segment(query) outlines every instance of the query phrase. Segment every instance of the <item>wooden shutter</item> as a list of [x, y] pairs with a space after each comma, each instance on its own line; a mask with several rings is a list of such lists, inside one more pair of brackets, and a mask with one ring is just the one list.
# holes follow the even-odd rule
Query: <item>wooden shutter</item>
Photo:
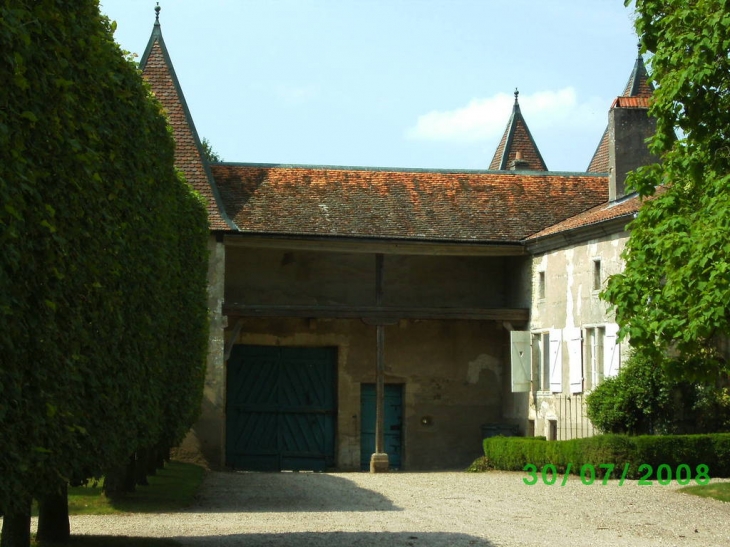
[[549, 369], [550, 391], [557, 393], [562, 392], [562, 331], [559, 329], [550, 329], [549, 336]]
[[527, 331], [510, 331], [511, 351], [511, 380], [512, 392], [526, 392], [530, 391], [531, 366], [531, 333]]
[[611, 377], [617, 375], [620, 367], [620, 349], [618, 341], [618, 334], [619, 326], [614, 323], [605, 324], [604, 349], [604, 377]]
[[583, 390], [582, 332], [580, 327], [564, 328], [564, 338], [567, 344], [568, 354], [570, 393], [581, 393]]

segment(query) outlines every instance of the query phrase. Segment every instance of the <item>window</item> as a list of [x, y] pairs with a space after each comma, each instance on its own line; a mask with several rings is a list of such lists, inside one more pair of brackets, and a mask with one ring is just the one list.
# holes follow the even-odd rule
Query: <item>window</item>
[[546, 282], [545, 273], [545, 271], [538, 272], [538, 298], [544, 301], [546, 292]]
[[593, 290], [598, 292], [601, 288], [602, 283], [601, 270], [601, 259], [594, 259], [593, 264]]
[[586, 389], [592, 389], [599, 385], [605, 377], [615, 376], [618, 372], [620, 365], [620, 349], [617, 342], [618, 326], [614, 323], [610, 323], [603, 326], [585, 328], [584, 347], [584, 360], [586, 367], [585, 373]]
[[605, 334], [605, 327], [594, 327], [585, 329], [585, 335], [584, 346], [585, 350], [586, 376], [587, 389], [592, 389], [599, 385], [603, 379], [604, 375], [603, 356], [604, 358], [603, 341]]

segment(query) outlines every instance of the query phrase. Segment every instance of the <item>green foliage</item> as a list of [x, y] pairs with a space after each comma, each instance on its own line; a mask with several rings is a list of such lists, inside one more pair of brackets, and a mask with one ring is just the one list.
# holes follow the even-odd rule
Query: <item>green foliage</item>
[[203, 138], [201, 143], [203, 150], [204, 156], [208, 162], [222, 162], [223, 158], [215, 151], [210, 143], [207, 138]]
[[629, 357], [617, 376], [606, 379], [589, 394], [586, 399], [588, 417], [596, 428], [605, 433], [647, 434], [664, 433], [669, 429], [672, 421], [672, 393], [676, 383], [668, 381], [665, 371], [655, 363], [639, 355], [634, 354]]
[[666, 464], [674, 471], [682, 464], [688, 465], [694, 478], [698, 465], [708, 465], [710, 477], [730, 477], [730, 434], [709, 434], [705, 435], [647, 436], [603, 435], [587, 438], [564, 441], [534, 442], [519, 437], [496, 437], [483, 440], [484, 453], [491, 468], [504, 470], [523, 471], [527, 464], [533, 464], [539, 470], [547, 464], [553, 464], [559, 473], [564, 473], [570, 463], [570, 473], [579, 474], [581, 466], [591, 464], [596, 472], [596, 476], [601, 477], [606, 471], [601, 464], [614, 464], [616, 468], [611, 476], [617, 478], [621, 476], [624, 464], [630, 464], [626, 478], [637, 479], [644, 475], [646, 471], [638, 469], [643, 463], [652, 466], [654, 476], [659, 465]]
[[727, 389], [719, 380], [711, 383], [692, 383], [676, 379], [670, 372], [683, 366], [675, 361], [656, 362], [634, 352], [626, 362], [617, 376], [605, 379], [586, 399], [588, 417], [596, 428], [605, 433], [621, 433], [633, 435], [725, 432], [730, 431], [730, 397]]
[[[624, 255], [626, 267], [623, 273], [612, 277], [603, 296], [614, 306], [623, 335], [629, 335], [633, 346], [648, 358], [656, 358], [671, 350], [682, 356], [682, 377], [692, 380], [710, 377], [728, 366], [715, 349], [715, 338], [730, 334], [730, 315], [727, 303], [730, 299], [730, 92], [730, 9], [726, 0], [700, 0], [689, 3], [684, 0], [636, 0], [637, 28], [644, 51], [651, 52], [650, 71], [657, 85], [650, 113], [657, 118], [657, 132], [651, 143], [652, 150], [661, 156], [663, 163], [640, 169], [626, 181], [643, 196], [655, 196], [644, 203], [637, 217], [629, 226], [631, 233]], [[680, 130], [681, 138], [676, 139], [676, 130]]]
[[140, 446], [179, 440], [192, 422], [200, 405], [207, 339], [206, 280], [206, 208], [173, 167], [174, 144], [165, 119], [133, 63], [127, 60], [113, 41], [110, 22], [100, 14], [95, 0], [24, 2], [0, 2], [0, 219], [0, 393], [0, 507], [10, 510], [28, 496], [36, 496], [67, 479], [99, 475], [105, 468], [122, 462]]

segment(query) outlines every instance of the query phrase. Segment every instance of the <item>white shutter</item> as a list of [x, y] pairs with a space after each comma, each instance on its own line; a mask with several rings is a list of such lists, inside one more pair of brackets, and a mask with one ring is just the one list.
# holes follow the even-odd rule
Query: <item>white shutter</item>
[[531, 366], [531, 333], [527, 331], [510, 331], [511, 351], [511, 380], [512, 392], [526, 392], [530, 391]]
[[549, 369], [550, 391], [557, 393], [562, 392], [562, 331], [559, 329], [550, 329], [549, 336]]
[[604, 378], [617, 376], [620, 366], [620, 349], [618, 341], [618, 336], [619, 326], [614, 323], [605, 324], [605, 335], [603, 344], [604, 348]]
[[567, 344], [568, 354], [570, 393], [581, 393], [583, 389], [582, 334], [581, 328], [577, 327], [573, 327], [564, 329], [564, 338]]

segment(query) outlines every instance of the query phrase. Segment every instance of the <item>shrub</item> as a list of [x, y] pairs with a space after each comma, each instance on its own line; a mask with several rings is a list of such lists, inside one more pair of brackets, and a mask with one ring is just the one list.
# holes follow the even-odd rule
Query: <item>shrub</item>
[[654, 477], [659, 466], [666, 463], [675, 473], [680, 464], [688, 465], [694, 478], [698, 465], [706, 464], [712, 477], [730, 477], [730, 434], [721, 434], [657, 436], [601, 435], [589, 438], [562, 441], [540, 442], [529, 441], [525, 438], [505, 437], [488, 438], [483, 441], [485, 457], [490, 468], [516, 471], [523, 470], [528, 463], [539, 469], [548, 464], [554, 465], [559, 473], [564, 473], [570, 463], [572, 474], [579, 474], [582, 465], [591, 464], [600, 478], [604, 470], [600, 469], [601, 464], [613, 464], [617, 467], [612, 476], [619, 477], [625, 464], [629, 464], [628, 478], [633, 479], [645, 476], [645, 471], [639, 469], [642, 464], [648, 464], [653, 469], [650, 476]]
[[682, 363], [678, 360], [654, 362], [636, 355], [631, 355], [617, 376], [605, 379], [586, 399], [588, 417], [600, 432], [635, 435], [726, 432], [730, 431], [730, 394], [720, 378], [711, 383], [694, 383], [676, 380], [672, 370], [681, 369]]

